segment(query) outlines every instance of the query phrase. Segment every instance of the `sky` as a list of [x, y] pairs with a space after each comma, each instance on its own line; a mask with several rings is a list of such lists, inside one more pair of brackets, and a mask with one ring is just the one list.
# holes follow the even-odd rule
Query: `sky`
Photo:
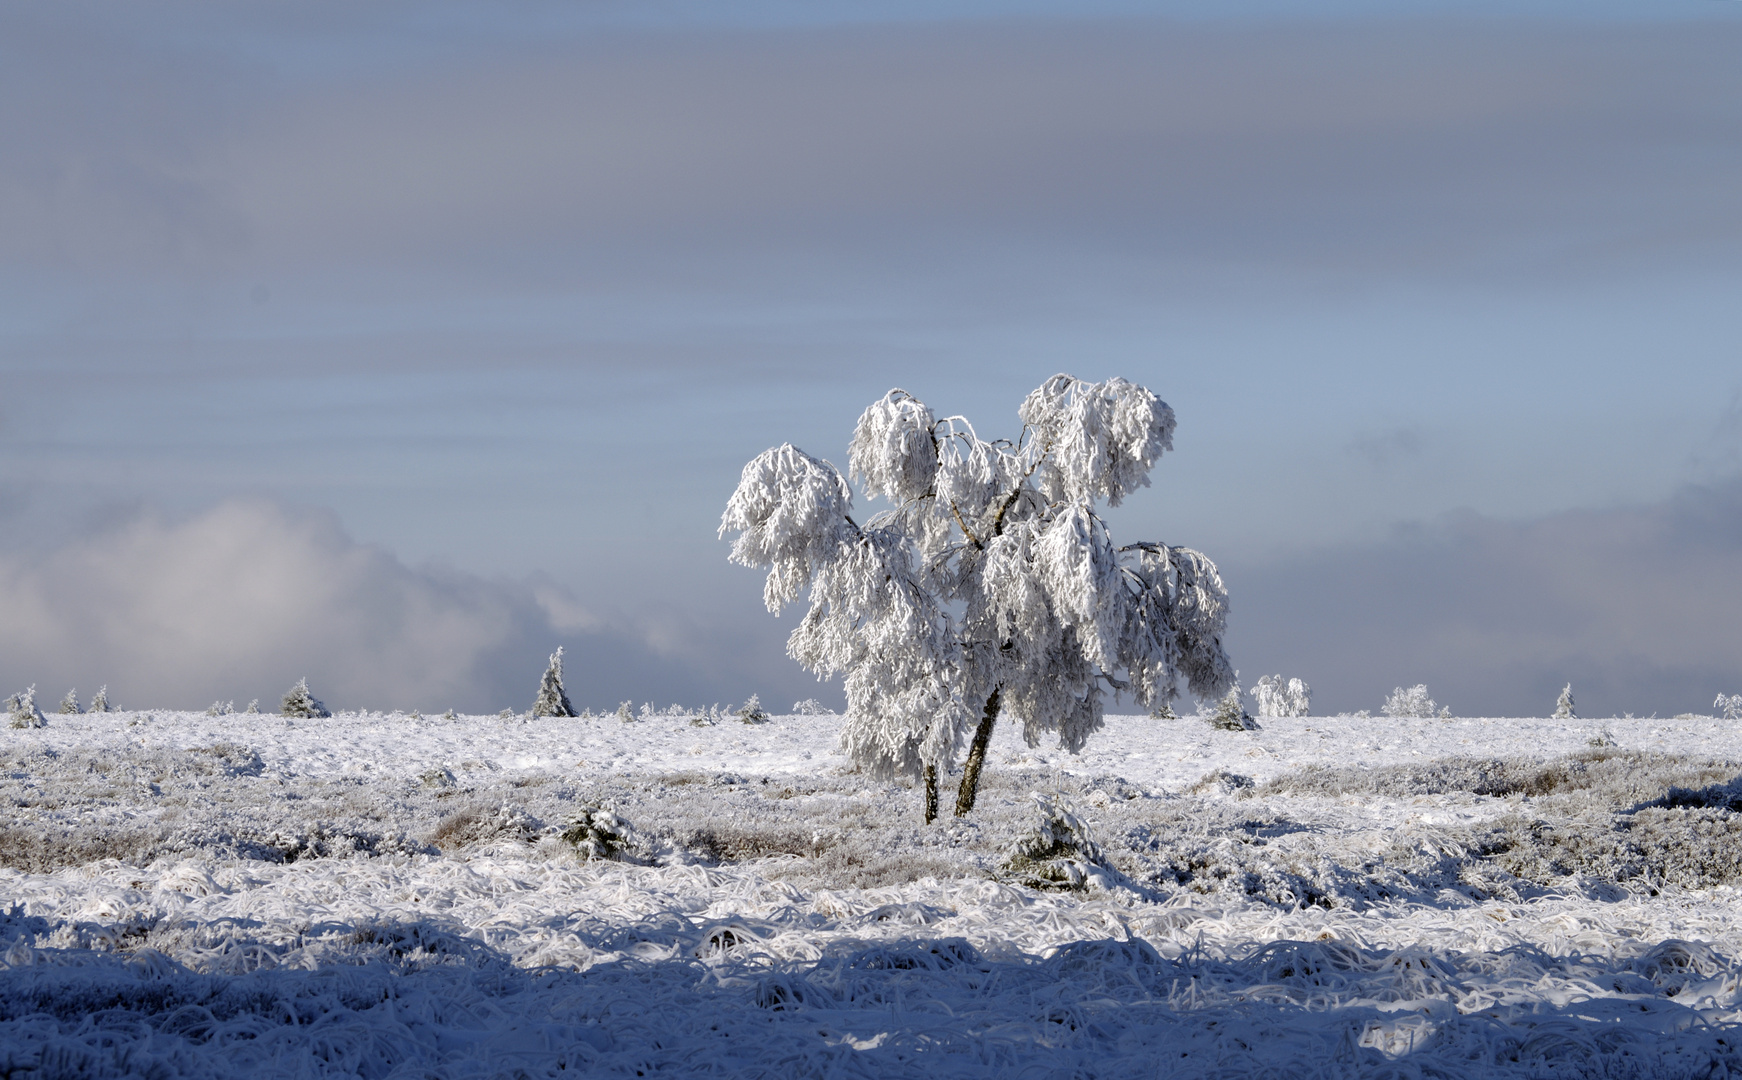
[[842, 699], [784, 657], [785, 620], [762, 610], [759, 574], [727, 563], [718, 517], [745, 461], [786, 441], [841, 464], [858, 413], [892, 386], [1010, 437], [1022, 396], [1054, 372], [1142, 382], [1177, 410], [1175, 449], [1112, 520], [1116, 538], [1188, 544], [1218, 560], [1232, 595], [1228, 648], [1247, 683], [1270, 672], [1307, 679], [1320, 711], [1376, 709], [1391, 687], [1419, 683], [1462, 715], [1540, 714], [1567, 681], [1587, 714], [1709, 712], [1715, 693], [1742, 693], [1742, 3], [1714, 0], [1637, 3], [582, 3], [0, 3], [0, 611], [0, 684], [48, 699], [107, 683], [118, 704], [167, 707], [276, 698], [301, 675], [333, 704], [366, 708], [525, 708], [557, 644], [577, 706]]

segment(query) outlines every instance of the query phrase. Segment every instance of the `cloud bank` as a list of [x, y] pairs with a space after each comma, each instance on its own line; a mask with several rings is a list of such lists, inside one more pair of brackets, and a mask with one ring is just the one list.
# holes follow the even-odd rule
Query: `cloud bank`
[[1466, 512], [1398, 530], [1383, 543], [1314, 550], [1261, 565], [1226, 567], [1234, 601], [1230, 634], [1235, 658], [1248, 682], [1273, 671], [1305, 677], [1315, 688], [1315, 710], [1376, 709], [1391, 688], [1425, 681], [1436, 698], [1462, 715], [1542, 715], [1568, 680], [1585, 715], [1709, 713], [1715, 694], [1742, 692], [1742, 476], [1709, 485], [1688, 487], [1658, 504], [1560, 513], [1523, 521], [1505, 521]]
[[389, 553], [347, 538], [329, 514], [293, 512], [268, 501], [230, 501], [183, 522], [146, 513], [39, 556], [0, 555], [0, 674], [9, 692], [34, 682], [47, 708], [73, 685], [87, 698], [103, 683], [120, 707], [202, 707], [214, 700], [261, 698], [262, 708], [276, 708], [279, 695], [303, 674], [330, 705], [355, 708], [491, 711], [529, 706], [548, 652], [566, 643], [566, 678], [577, 707], [610, 708], [623, 698], [703, 704], [740, 689], [697, 653], [694, 628], [596, 616], [551, 582], [492, 580], [453, 571], [408, 567]]

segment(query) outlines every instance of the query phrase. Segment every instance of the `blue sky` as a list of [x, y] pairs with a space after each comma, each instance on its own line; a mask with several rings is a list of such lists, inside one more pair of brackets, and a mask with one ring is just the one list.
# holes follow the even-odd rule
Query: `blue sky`
[[339, 702], [380, 708], [525, 705], [548, 649], [567, 641], [577, 702], [828, 697], [782, 656], [783, 627], [760, 610], [757, 575], [728, 565], [714, 528], [743, 461], [782, 440], [838, 461], [860, 409], [892, 385], [1010, 435], [1021, 396], [1053, 371], [1142, 381], [1178, 410], [1177, 450], [1114, 520], [1119, 536], [1197, 545], [1223, 564], [1234, 599], [1231, 645], [1241, 671], [1306, 676], [1326, 709], [1372, 708], [1392, 685], [1422, 681], [1460, 712], [1529, 713], [1570, 678], [1598, 711], [1681, 712], [1742, 688], [1742, 303], [1742, 3], [1637, 4], [313, 4], [0, 6], [0, 590], [0, 600], [40, 618], [0, 644], [0, 679], [55, 687], [109, 682], [141, 705], [274, 695], [305, 672]]

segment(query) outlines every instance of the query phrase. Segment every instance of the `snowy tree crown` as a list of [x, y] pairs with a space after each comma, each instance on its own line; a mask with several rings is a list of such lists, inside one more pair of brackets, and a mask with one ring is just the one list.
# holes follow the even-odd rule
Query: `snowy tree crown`
[[1152, 542], [1115, 547], [1095, 505], [1114, 505], [1149, 482], [1149, 472], [1172, 443], [1175, 413], [1151, 392], [1122, 378], [1093, 383], [1058, 374], [1031, 393], [1018, 410], [1025, 429], [1016, 442], [983, 440], [963, 416], [939, 418], [917, 398], [897, 388], [864, 410], [849, 448], [849, 474], [889, 508], [860, 524], [852, 518], [852, 487], [834, 466], [787, 444], [766, 451], [748, 463], [722, 517], [721, 536], [736, 532], [731, 561], [768, 570], [763, 600], [776, 613], [810, 588], [810, 609], [789, 640], [789, 654], [821, 677], [844, 674], [849, 716], [843, 738], [854, 758], [875, 772], [917, 774], [926, 764], [947, 765], [993, 692], [1021, 720], [1030, 743], [1049, 733], [1074, 751], [1100, 726], [1105, 691], [1128, 691], [1142, 704], [1173, 699], [1182, 677], [1197, 697], [1219, 697], [1234, 680], [1220, 641], [1226, 618], [1226, 591], [1214, 564], [1199, 552]]

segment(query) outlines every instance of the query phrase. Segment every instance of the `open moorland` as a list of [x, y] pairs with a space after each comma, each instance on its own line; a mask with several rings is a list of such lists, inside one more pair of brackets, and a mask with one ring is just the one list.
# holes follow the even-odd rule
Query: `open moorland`
[[1010, 725], [996, 733], [975, 813], [923, 826], [918, 788], [864, 776], [837, 750], [838, 716], [779, 716], [754, 724], [675, 712], [623, 720], [354, 713], [319, 719], [149, 711], [50, 716], [48, 727], [0, 732], [0, 1074], [6, 1076], [1205, 1076], [1724, 1076], [1742, 1068], [1742, 729], [1722, 720], [1277, 718], [1250, 732], [1214, 730], [1201, 720], [1113, 716], [1080, 756], [1025, 746]]

